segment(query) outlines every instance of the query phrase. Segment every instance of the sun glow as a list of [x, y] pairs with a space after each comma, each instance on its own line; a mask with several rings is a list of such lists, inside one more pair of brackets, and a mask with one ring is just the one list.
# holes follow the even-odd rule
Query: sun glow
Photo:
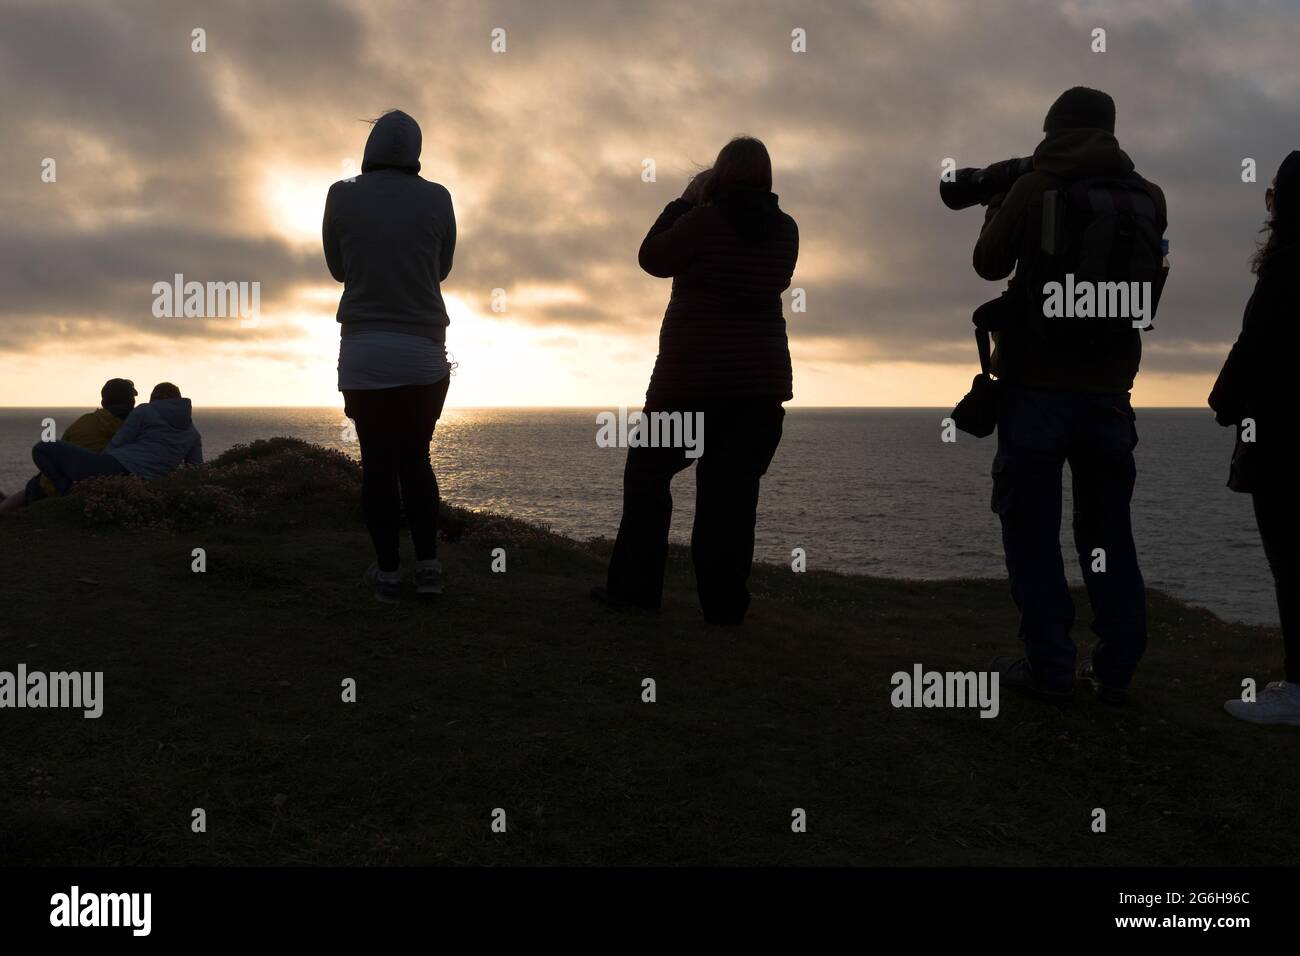
[[329, 187], [338, 177], [331, 172], [295, 170], [273, 170], [266, 175], [261, 188], [261, 199], [266, 211], [266, 222], [275, 233], [297, 245], [319, 244], [321, 240], [321, 229], [325, 200]]

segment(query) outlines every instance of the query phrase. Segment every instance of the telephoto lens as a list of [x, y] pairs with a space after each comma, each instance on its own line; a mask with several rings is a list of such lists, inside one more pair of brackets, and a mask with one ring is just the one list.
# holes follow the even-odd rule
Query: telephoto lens
[[995, 196], [1010, 189], [1011, 185], [1022, 175], [1032, 170], [1033, 162], [1031, 158], [1013, 158], [982, 168], [964, 168], [956, 170], [951, 181], [940, 179], [940, 191], [941, 199], [947, 207], [953, 210], [961, 210], [978, 204], [985, 205]]

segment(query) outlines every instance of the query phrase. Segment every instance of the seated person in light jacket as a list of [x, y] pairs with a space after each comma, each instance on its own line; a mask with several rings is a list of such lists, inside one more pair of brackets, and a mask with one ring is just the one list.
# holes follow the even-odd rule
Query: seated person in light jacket
[[65, 441], [39, 442], [33, 448], [33, 460], [42, 474], [50, 479], [59, 494], [65, 494], [73, 484], [90, 476], [133, 475], [147, 480], [166, 476], [182, 464], [198, 465], [203, 463], [201, 437], [193, 425], [191, 401], [182, 397], [178, 388], [170, 383], [161, 383], [153, 389], [149, 402], [134, 409], [101, 454], [95, 453]]

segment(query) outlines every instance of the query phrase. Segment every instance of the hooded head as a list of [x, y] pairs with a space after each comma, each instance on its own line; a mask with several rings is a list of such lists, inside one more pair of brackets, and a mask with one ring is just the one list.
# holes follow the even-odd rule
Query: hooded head
[[1114, 134], [1116, 111], [1113, 99], [1107, 94], [1101, 91], [1084, 87], [1073, 87], [1059, 96], [1049, 109], [1043, 125], [1044, 132], [1051, 133], [1059, 130], [1088, 128], [1101, 130]]
[[182, 397], [180, 390], [177, 386], [169, 382], [161, 382], [153, 388], [148, 405], [164, 422], [174, 428], [185, 430], [192, 426], [192, 404], [190, 399]]
[[1133, 172], [1134, 165], [1130, 157], [1121, 149], [1114, 135], [1115, 105], [1111, 97], [1102, 91], [1075, 86], [1061, 94], [1051, 106], [1044, 121], [1045, 137], [1034, 152], [1034, 168], [1063, 178], [1075, 178], [1087, 176], [1119, 176]]
[[420, 128], [413, 118], [400, 110], [392, 110], [382, 115], [374, 124], [366, 143], [361, 170], [366, 173], [382, 169], [394, 169], [414, 174], [419, 172], [422, 137]]

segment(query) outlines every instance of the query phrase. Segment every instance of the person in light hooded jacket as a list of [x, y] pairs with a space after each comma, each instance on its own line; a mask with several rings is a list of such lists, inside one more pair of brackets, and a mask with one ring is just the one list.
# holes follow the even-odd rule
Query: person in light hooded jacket
[[59, 494], [65, 494], [76, 483], [90, 477], [128, 475], [153, 480], [171, 473], [183, 464], [198, 465], [203, 463], [201, 436], [193, 424], [191, 400], [182, 397], [176, 385], [164, 382], [155, 386], [148, 403], [135, 407], [102, 453], [95, 453], [66, 441], [38, 442], [32, 449], [33, 461], [44, 476], [48, 477]]
[[334, 183], [327, 194], [322, 229], [324, 258], [332, 277], [345, 285], [336, 311], [341, 333], [337, 384], [344, 397], [346, 415], [354, 422], [361, 455], [363, 515], [377, 556], [363, 576], [377, 600], [392, 604], [401, 598], [400, 523], [405, 510], [415, 555], [414, 584], [419, 596], [437, 595], [443, 591], [442, 566], [437, 556], [438, 485], [430, 461], [430, 444], [447, 395], [451, 367], [444, 344], [449, 318], [439, 286], [450, 274], [456, 241], [456, 226], [449, 190], [419, 176], [422, 134], [414, 118], [396, 109], [375, 120], [364, 150], [361, 175]]

